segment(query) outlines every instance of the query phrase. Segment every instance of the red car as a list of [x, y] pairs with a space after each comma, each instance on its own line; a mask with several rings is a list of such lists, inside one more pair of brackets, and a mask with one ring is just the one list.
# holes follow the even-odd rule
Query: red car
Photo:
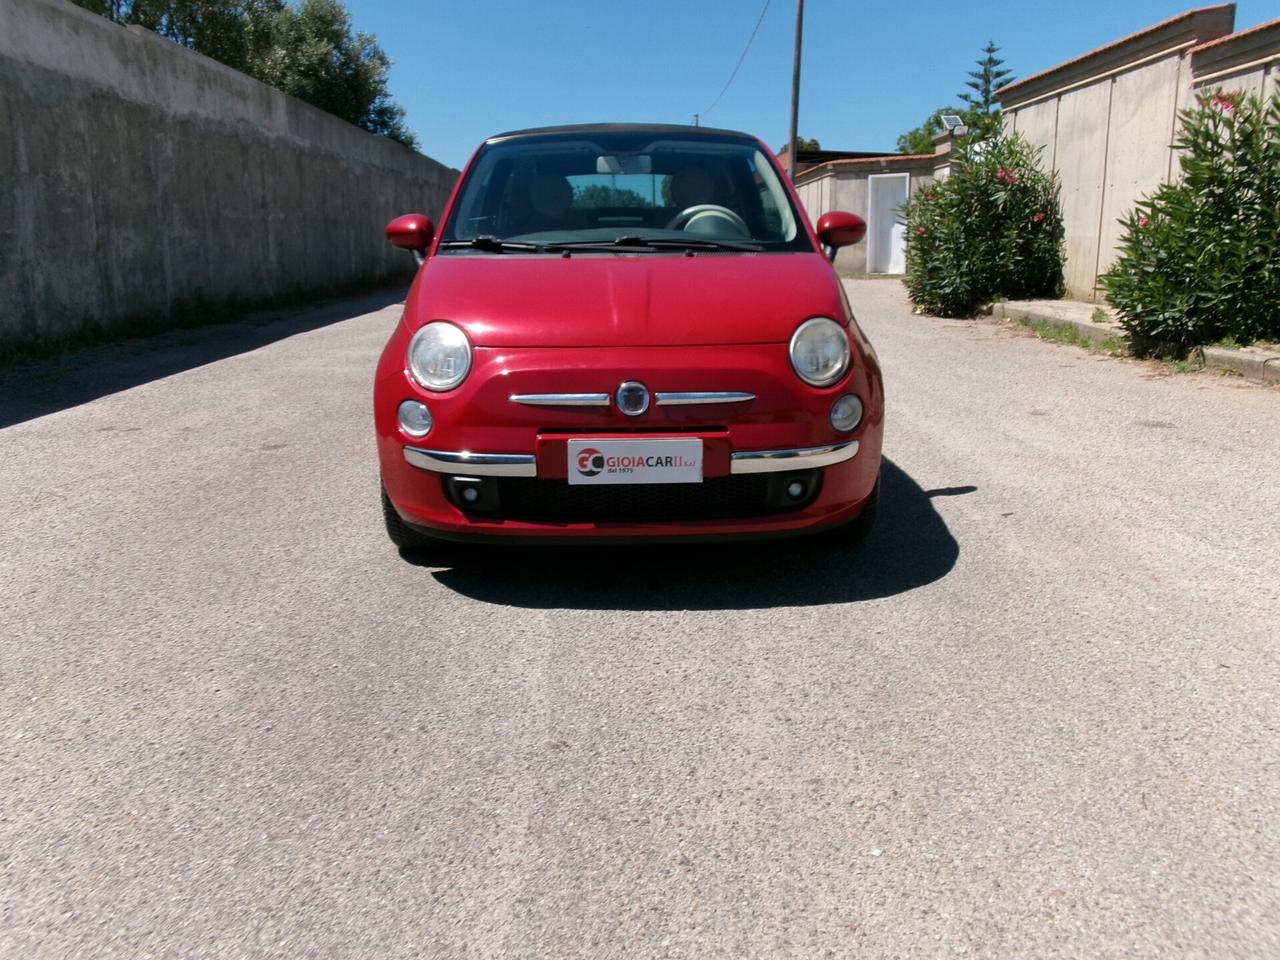
[[391, 243], [414, 251], [422, 263], [376, 373], [374, 407], [387, 531], [400, 549], [420, 548], [434, 539], [554, 540], [767, 537], [836, 530], [855, 540], [869, 532], [879, 494], [884, 395], [876, 354], [857, 324], [827, 254], [862, 237], [866, 225], [851, 213], [827, 213], [813, 230], [771, 151], [753, 136], [709, 128], [651, 125], [589, 125], [504, 133], [483, 142], [458, 181], [437, 233], [426, 216], [404, 215], [386, 227]]

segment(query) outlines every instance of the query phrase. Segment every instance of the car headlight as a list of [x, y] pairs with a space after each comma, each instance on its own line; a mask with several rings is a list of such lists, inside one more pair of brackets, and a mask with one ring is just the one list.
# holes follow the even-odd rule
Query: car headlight
[[471, 364], [471, 346], [465, 333], [455, 325], [444, 321], [434, 321], [425, 325], [413, 335], [408, 348], [407, 357], [409, 372], [419, 384], [432, 391], [446, 391], [458, 386], [468, 374]]
[[801, 324], [791, 338], [789, 349], [790, 360], [796, 374], [807, 383], [819, 387], [829, 386], [839, 380], [847, 371], [850, 360], [850, 348], [848, 338], [843, 328], [832, 320], [824, 317], [814, 317]]

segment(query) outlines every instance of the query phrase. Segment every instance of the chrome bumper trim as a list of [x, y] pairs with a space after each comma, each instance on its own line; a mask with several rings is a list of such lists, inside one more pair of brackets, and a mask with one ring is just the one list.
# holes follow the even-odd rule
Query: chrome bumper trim
[[859, 441], [852, 440], [841, 443], [811, 448], [735, 452], [731, 454], [730, 473], [737, 474], [766, 473], [808, 469], [833, 465], [853, 458], [859, 451]]
[[405, 460], [410, 464], [421, 469], [441, 473], [462, 473], [478, 476], [537, 477], [536, 459], [535, 455], [481, 453], [428, 450], [406, 446], [403, 451]]
[[718, 392], [660, 392], [655, 395], [657, 405], [664, 406], [715, 404], [748, 402], [755, 399], [755, 395], [747, 392], [716, 391]]
[[610, 398], [608, 393], [592, 393], [566, 394], [516, 394], [509, 397], [510, 401], [519, 404], [532, 406], [551, 407], [609, 407]]

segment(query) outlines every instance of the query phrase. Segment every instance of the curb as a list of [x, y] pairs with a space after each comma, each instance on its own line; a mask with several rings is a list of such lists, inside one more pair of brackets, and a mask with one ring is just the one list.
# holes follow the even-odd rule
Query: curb
[[[1251, 347], [1234, 349], [1219, 347], [1207, 347], [1202, 350], [1206, 369], [1228, 370], [1254, 382], [1280, 385], [1280, 354]], [[1024, 306], [1015, 301], [992, 304], [993, 316], [1016, 321], [1024, 319], [1071, 327], [1085, 337], [1097, 342], [1113, 339], [1125, 339], [1124, 330], [1118, 325], [1074, 318], [1049, 309]]]
[[1110, 339], [1124, 339], [1124, 330], [1118, 325], [1071, 318], [1058, 313], [1021, 306], [1016, 302], [993, 303], [992, 312], [994, 316], [1016, 321], [1024, 319], [1049, 323], [1073, 328], [1083, 336], [1100, 343]]
[[1280, 384], [1280, 354], [1275, 354], [1251, 347], [1232, 349], [1217, 347], [1208, 347], [1203, 350], [1206, 367], [1233, 371], [1248, 379], [1269, 384]]

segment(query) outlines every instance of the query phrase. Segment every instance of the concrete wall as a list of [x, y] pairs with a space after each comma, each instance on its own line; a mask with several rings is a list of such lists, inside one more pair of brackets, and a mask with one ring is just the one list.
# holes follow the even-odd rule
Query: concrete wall
[[1256, 95], [1265, 99], [1280, 92], [1280, 18], [1193, 49], [1192, 54], [1192, 86], [1195, 91], [1218, 89]]
[[1060, 175], [1066, 242], [1065, 276], [1068, 296], [1089, 301], [1099, 298], [1098, 276], [1113, 264], [1122, 230], [1120, 222], [1140, 199], [1179, 174], [1175, 149], [1179, 111], [1194, 106], [1197, 89], [1219, 87], [1271, 94], [1280, 76], [1280, 20], [1233, 35], [1234, 6], [1230, 4], [1191, 11], [999, 90], [1007, 129], [1044, 148], [1042, 163]]
[[412, 270], [407, 253], [392, 250], [381, 235], [384, 222], [403, 211], [438, 215], [457, 172], [384, 138], [377, 137], [140, 28], [124, 28], [61, 0], [0, 0], [0, 331], [0, 341], [28, 341], [141, 316], [166, 316], [190, 301], [249, 301], [325, 289], [365, 278], [390, 278]]
[[[909, 172], [909, 195], [914, 195], [918, 188], [933, 182], [934, 161], [932, 157], [904, 159], [889, 157], [875, 159], [830, 162], [813, 167], [797, 175], [796, 188], [806, 212], [814, 224], [822, 214], [835, 210], [845, 211], [869, 219], [868, 176], [872, 174]], [[865, 241], [839, 250], [835, 262], [837, 269], [846, 274], [865, 274], [867, 265], [867, 245]]]

